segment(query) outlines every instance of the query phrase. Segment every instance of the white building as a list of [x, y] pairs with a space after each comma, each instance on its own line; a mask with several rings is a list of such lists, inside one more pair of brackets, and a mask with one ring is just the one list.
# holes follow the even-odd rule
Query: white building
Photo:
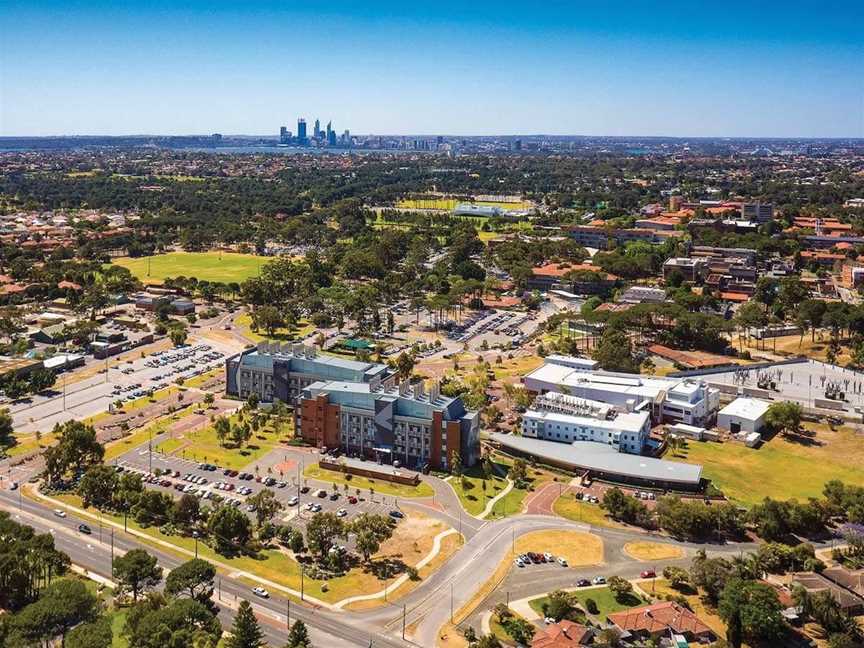
[[551, 392], [536, 398], [530, 409], [523, 415], [522, 434], [526, 437], [569, 443], [576, 441], [589, 441], [611, 446], [621, 452], [640, 454], [650, 434], [651, 424], [649, 411], [620, 411], [605, 403], [578, 398], [560, 393]]
[[558, 392], [615, 406], [620, 410], [631, 411], [644, 409], [649, 412], [654, 422], [682, 423], [709, 428], [713, 424], [719, 405], [720, 390], [708, 386], [700, 379], [661, 377], [583, 369], [577, 369], [567, 364], [566, 356], [550, 356], [542, 366], [523, 377], [522, 381], [527, 389], [538, 394]]
[[753, 398], [739, 397], [722, 409], [718, 415], [717, 426], [722, 429], [729, 430], [733, 435], [742, 432], [760, 432], [765, 425], [765, 416], [771, 404], [767, 401]]

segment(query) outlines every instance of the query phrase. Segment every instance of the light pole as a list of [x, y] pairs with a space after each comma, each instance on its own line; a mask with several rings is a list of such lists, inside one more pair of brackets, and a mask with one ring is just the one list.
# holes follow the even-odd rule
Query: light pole
[[303, 565], [301, 563], [301, 601], [305, 600], [304, 591], [304, 585], [305, 569]]
[[193, 531], [193, 536], [195, 543], [195, 557], [197, 560], [198, 556], [198, 540], [199, 534], [197, 531]]

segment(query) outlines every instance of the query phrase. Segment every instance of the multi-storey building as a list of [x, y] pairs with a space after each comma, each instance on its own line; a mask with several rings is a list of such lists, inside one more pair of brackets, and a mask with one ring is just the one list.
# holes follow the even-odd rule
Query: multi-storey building
[[625, 411], [640, 411], [645, 407], [655, 423], [664, 422], [682, 423], [706, 427], [714, 421], [719, 407], [719, 390], [707, 386], [701, 381], [685, 378], [662, 377], [578, 369], [563, 363], [555, 357], [549, 357], [542, 366], [523, 377], [522, 382], [529, 391], [542, 395], [548, 392], [557, 392], [612, 405]]
[[466, 410], [462, 400], [441, 395], [437, 383], [427, 392], [422, 381], [412, 386], [405, 382], [388, 388], [374, 387], [368, 383], [322, 381], [311, 384], [303, 390], [299, 405], [295, 410], [296, 433], [309, 443], [328, 448], [340, 447], [347, 454], [390, 464], [397, 461], [408, 468], [422, 469], [428, 467], [447, 471], [456, 452], [463, 466], [475, 465], [479, 457], [479, 412]]
[[608, 404], [554, 392], [539, 396], [523, 416], [522, 425], [523, 436], [566, 443], [577, 441], [587, 441], [604, 444], [626, 453], [641, 454], [650, 434], [651, 419], [647, 406], [647, 402], [643, 402], [643, 409], [638, 411], [621, 411]]
[[374, 389], [381, 386], [388, 387], [395, 383], [395, 376], [390, 368], [382, 364], [356, 361], [318, 353], [314, 347], [308, 346], [261, 342], [256, 348], [226, 359], [226, 394], [248, 399], [253, 392], [263, 402], [281, 401], [291, 405], [296, 405], [304, 388], [318, 381], [337, 381], [363, 383]]

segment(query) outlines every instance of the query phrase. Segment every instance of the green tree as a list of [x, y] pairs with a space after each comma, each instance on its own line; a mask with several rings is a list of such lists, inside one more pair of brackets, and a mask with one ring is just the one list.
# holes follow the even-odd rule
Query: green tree
[[249, 602], [243, 599], [240, 604], [234, 619], [229, 638], [225, 642], [226, 648], [259, 648], [264, 645], [263, 634]]
[[309, 549], [321, 559], [327, 556], [330, 549], [335, 544], [337, 540], [346, 536], [347, 531], [345, 523], [332, 512], [321, 512], [313, 515], [306, 527], [306, 536]]
[[224, 554], [236, 552], [247, 544], [251, 537], [251, 523], [246, 515], [231, 506], [221, 506], [210, 515], [207, 524], [208, 531], [215, 540], [217, 551]]
[[381, 544], [393, 536], [395, 525], [391, 517], [377, 514], [363, 513], [354, 520], [349, 526], [349, 532], [355, 533], [356, 539], [355, 543], [357, 548], [363, 556], [364, 561], [368, 562], [371, 556], [379, 550]]
[[46, 588], [39, 599], [22, 609], [14, 618], [14, 626], [24, 638], [34, 642], [49, 644], [57, 637], [65, 638], [70, 629], [81, 623], [88, 623], [96, 619], [98, 613], [97, 598], [88, 591], [83, 581], [76, 579], [64, 579], [56, 581]]
[[796, 434], [799, 430], [802, 418], [803, 412], [802, 406], [797, 402], [785, 401], [777, 401], [770, 404], [765, 416], [766, 423], [773, 429], [783, 433]]
[[602, 369], [609, 371], [615, 371], [633, 373], [639, 373], [639, 363], [634, 356], [630, 339], [623, 331], [607, 327], [592, 355]]
[[214, 590], [215, 568], [208, 562], [202, 559], [196, 558], [184, 563], [172, 570], [168, 575], [165, 582], [165, 590], [167, 594], [174, 596], [184, 595], [200, 602], [205, 605], [210, 605], [210, 598]]
[[65, 639], [64, 648], [111, 648], [113, 641], [113, 635], [110, 620], [107, 616], [101, 616], [95, 621], [79, 625], [74, 628], [67, 634]]
[[7, 408], [0, 408], [0, 443], [6, 443], [13, 433], [14, 429], [12, 416]]
[[79, 482], [77, 490], [82, 499], [84, 507], [93, 506], [101, 510], [107, 508], [112, 504], [115, 492], [118, 486], [119, 479], [113, 467], [100, 464], [92, 466], [88, 469]]
[[283, 507], [281, 503], [272, 490], [265, 488], [247, 499], [247, 502], [255, 507], [255, 513], [258, 526], [260, 527], [265, 523], [270, 521]]
[[787, 627], [782, 615], [782, 608], [775, 590], [769, 585], [753, 581], [743, 581], [737, 578], [732, 578], [726, 583], [719, 600], [718, 613], [723, 620], [734, 625], [740, 621], [741, 634], [744, 639], [755, 642], [776, 642], [782, 638]]
[[616, 601], [621, 602], [626, 600], [633, 590], [632, 584], [627, 580], [618, 576], [611, 576], [608, 580], [608, 587], [613, 593], [616, 599]]
[[284, 648], [311, 648], [312, 644], [306, 626], [301, 620], [296, 620], [288, 632], [287, 640]]
[[140, 594], [145, 591], [156, 587], [162, 581], [162, 569], [158, 566], [156, 558], [143, 549], [134, 549], [121, 556], [114, 559], [113, 568], [113, 574], [121, 589], [131, 591], [134, 601], [137, 601]]
[[94, 465], [101, 463], [104, 455], [104, 447], [97, 439], [95, 429], [78, 421], [71, 420], [61, 425], [56, 425], [53, 432], [58, 441], [55, 445], [46, 449], [43, 453], [46, 468], [45, 469], [49, 482], [55, 482], [64, 478], [72, 469], [85, 471]]
[[220, 446], [224, 445], [224, 441], [228, 437], [232, 430], [231, 422], [226, 416], [218, 416], [213, 422], [213, 428]]

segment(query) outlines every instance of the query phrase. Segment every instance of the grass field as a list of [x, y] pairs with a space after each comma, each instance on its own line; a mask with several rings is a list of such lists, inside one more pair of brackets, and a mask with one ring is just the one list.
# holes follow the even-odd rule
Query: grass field
[[[478, 465], [464, 471], [463, 478], [454, 477], [448, 481], [456, 493], [464, 509], [471, 515], [478, 515], [483, 512], [489, 499], [495, 496], [506, 487], [508, 481], [497, 474], [490, 479], [485, 481], [485, 492], [482, 471]], [[498, 472], [506, 472], [506, 466], [501, 465], [503, 469]]]
[[819, 497], [827, 480], [838, 479], [850, 484], [864, 486], [864, 436], [845, 426], [832, 433], [825, 425], [807, 425], [817, 432], [812, 444], [807, 445], [793, 441], [778, 435], [756, 450], [737, 443], [690, 442], [679, 454], [689, 462], [703, 464], [703, 476], [708, 478], [730, 498], [744, 504], [754, 504], [766, 496], [779, 499]]
[[631, 541], [624, 545], [624, 552], [636, 560], [644, 561], [665, 560], [677, 559], [683, 557], [683, 550], [679, 547], [670, 544], [646, 541]]
[[303, 473], [304, 477], [328, 482], [342, 486], [349, 485], [349, 491], [356, 489], [369, 492], [370, 487], [378, 494], [409, 498], [432, 497], [434, 493], [432, 487], [422, 481], [418, 486], [414, 486], [392, 483], [381, 480], [374, 480], [354, 475], [348, 480], [344, 474], [334, 471], [323, 469], [316, 463], [306, 467]]
[[592, 525], [593, 526], [612, 528], [626, 528], [625, 526], [607, 517], [605, 511], [599, 505], [587, 503], [583, 501], [575, 499], [572, 495], [565, 494], [557, 499], [553, 505], [553, 510], [555, 514], [570, 520]]
[[[453, 210], [457, 204], [471, 202], [467, 200], [460, 200], [449, 198], [429, 198], [427, 199], [408, 199], [402, 200], [397, 203], [397, 207], [405, 209], [416, 209]], [[526, 201], [510, 202], [488, 201], [475, 201], [473, 205], [488, 207], [497, 207], [503, 210], [511, 210], [516, 211], [530, 209], [532, 204]]]
[[265, 331], [261, 330], [257, 332], [252, 330], [252, 325], [251, 314], [245, 313], [240, 315], [235, 319], [235, 323], [242, 331], [245, 336], [254, 342], [259, 342], [265, 340], [291, 341], [307, 335], [316, 329], [313, 323], [302, 320], [299, 322], [297, 327], [293, 329], [281, 328], [276, 329], [273, 336], [268, 336]]
[[175, 278], [179, 276], [192, 277], [203, 280], [228, 283], [239, 282], [258, 275], [262, 266], [272, 259], [266, 257], [248, 254], [209, 252], [196, 253], [178, 252], [166, 253], [149, 257], [125, 258], [113, 259], [112, 263], [129, 269], [133, 275], [145, 283], [160, 283], [167, 277]]
[[516, 553], [532, 552], [543, 553], [549, 552], [556, 557], [564, 557], [570, 566], [602, 564], [604, 555], [602, 538], [586, 532], [549, 530], [530, 532], [521, 536], [516, 539]]
[[581, 606], [585, 609], [585, 602], [590, 598], [594, 600], [597, 605], [599, 611], [595, 616], [600, 619], [605, 621], [606, 615], [623, 610], [645, 604], [645, 601], [635, 594], [630, 594], [621, 601], [616, 600], [615, 596], [608, 587], [603, 587], [576, 591], [574, 593]]
[[[293, 432], [293, 423], [289, 422], [276, 432], [273, 423], [268, 422], [255, 432], [249, 442], [238, 448], [234, 446], [230, 438], [225, 440], [224, 445], [220, 445], [214, 427], [210, 425], [195, 431], [180, 433], [156, 446], [155, 451], [163, 453], [178, 453], [183, 457], [198, 461], [212, 462], [223, 468], [241, 469], [272, 450], [281, 446], [280, 441], [290, 438]], [[237, 415], [229, 417], [233, 427], [237, 422]]]

